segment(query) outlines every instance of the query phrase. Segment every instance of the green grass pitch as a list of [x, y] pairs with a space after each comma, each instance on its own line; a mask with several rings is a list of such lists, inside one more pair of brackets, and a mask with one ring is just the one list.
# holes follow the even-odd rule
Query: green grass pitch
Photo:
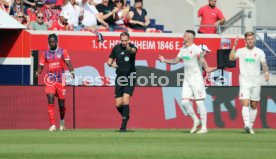
[[153, 159], [192, 159], [196, 158], [205, 159], [276, 159], [276, 131], [272, 129], [257, 129], [255, 135], [244, 133], [242, 129], [210, 129], [208, 134], [198, 135], [200, 134], [189, 134], [188, 130], [173, 129], [167, 130], [131, 130], [125, 133], [120, 133], [115, 130], [96, 130], [68, 130], [64, 132], [48, 132], [45, 130], [0, 130], [0, 159], [49, 159], [53, 158], [60, 159], [146, 159], [144, 158]]

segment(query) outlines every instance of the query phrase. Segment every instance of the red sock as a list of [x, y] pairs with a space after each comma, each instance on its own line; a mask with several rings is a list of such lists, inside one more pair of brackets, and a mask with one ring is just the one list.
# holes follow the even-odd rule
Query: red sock
[[48, 104], [48, 112], [49, 120], [52, 126], [53, 125], [55, 124], [54, 113], [54, 104]]
[[59, 107], [60, 116], [60, 120], [64, 120], [65, 113], [66, 109], [65, 105], [64, 107]]

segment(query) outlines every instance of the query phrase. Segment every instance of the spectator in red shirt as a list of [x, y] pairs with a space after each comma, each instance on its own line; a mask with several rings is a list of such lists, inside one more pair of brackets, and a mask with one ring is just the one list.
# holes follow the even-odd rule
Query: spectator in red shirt
[[[201, 17], [200, 27], [198, 31], [198, 33], [211, 34], [216, 34], [217, 30], [217, 28], [219, 25], [223, 25], [225, 22], [225, 18], [222, 12], [219, 8], [216, 7], [216, 1], [218, 0], [209, 0], [209, 4], [200, 8], [198, 12], [198, 17]], [[204, 26], [205, 25], [207, 26]]]
[[44, 12], [45, 16], [47, 20], [47, 21], [56, 22], [58, 20], [59, 16], [60, 13], [58, 9], [56, 9], [56, 1], [58, 0], [46, 0], [45, 3], [45, 7], [46, 5]]
[[73, 27], [69, 24], [68, 25], [68, 21], [70, 18], [69, 13], [65, 11], [62, 11], [60, 14], [58, 21], [54, 22], [53, 23], [51, 28], [48, 29], [50, 30], [54, 30], [65, 31], [65, 30], [69, 31], [73, 31]]

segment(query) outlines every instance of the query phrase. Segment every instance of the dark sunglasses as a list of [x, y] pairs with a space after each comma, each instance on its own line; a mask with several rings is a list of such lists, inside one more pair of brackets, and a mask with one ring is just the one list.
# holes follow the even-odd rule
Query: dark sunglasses
[[117, 1], [114, 3], [124, 3], [121, 1]]
[[24, 16], [18, 16], [18, 18], [24, 18]]
[[43, 19], [45, 17], [38, 16], [37, 18], [39, 19]]

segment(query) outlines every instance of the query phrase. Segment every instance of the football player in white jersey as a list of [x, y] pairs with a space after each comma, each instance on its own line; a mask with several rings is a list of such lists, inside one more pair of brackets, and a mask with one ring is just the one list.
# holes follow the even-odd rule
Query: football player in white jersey
[[[158, 59], [162, 62], [170, 64], [175, 64], [182, 60], [184, 61], [184, 79], [182, 91], [182, 98], [181, 102], [187, 112], [192, 119], [194, 123], [192, 128], [190, 132], [194, 134], [197, 130], [197, 133], [201, 134], [208, 133], [206, 124], [207, 122], [207, 114], [204, 102], [206, 97], [206, 94], [204, 82], [202, 74], [202, 66], [206, 72], [210, 72], [213, 70], [208, 67], [207, 63], [204, 58], [201, 48], [194, 44], [195, 32], [191, 30], [187, 30], [183, 37], [183, 46], [180, 50], [176, 58], [172, 59], [165, 59], [163, 56], [159, 55]], [[192, 104], [191, 99], [194, 99], [198, 107], [200, 114], [200, 121], [194, 111]], [[201, 123], [201, 128], [198, 132], [197, 129]]]
[[246, 46], [243, 48], [241, 48], [236, 51], [236, 47], [238, 43], [238, 37], [235, 41], [233, 47], [229, 56], [229, 60], [233, 61], [239, 58], [239, 71], [240, 69], [239, 82], [240, 86], [239, 97], [241, 101], [242, 106], [242, 115], [244, 122], [244, 128], [247, 132], [251, 134], [255, 134], [252, 128], [257, 114], [257, 106], [260, 99], [261, 85], [261, 70], [260, 65], [262, 65], [265, 80], [268, 81], [269, 77], [268, 67], [266, 62], [265, 53], [260, 49], [255, 46], [255, 38], [253, 32], [246, 32], [245, 35], [245, 40]]

